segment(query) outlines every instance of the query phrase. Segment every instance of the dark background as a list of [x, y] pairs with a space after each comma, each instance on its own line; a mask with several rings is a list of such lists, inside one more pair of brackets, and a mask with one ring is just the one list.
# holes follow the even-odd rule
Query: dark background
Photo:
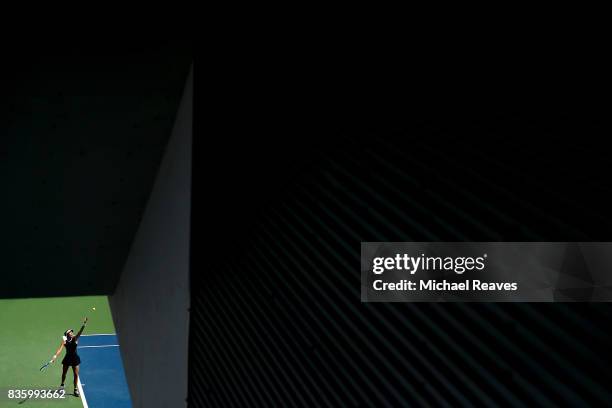
[[247, 48], [238, 57], [214, 63], [214, 81], [196, 87], [195, 135], [205, 131], [212, 136], [204, 141], [195, 137], [194, 210], [194, 249], [192, 253], [192, 317], [190, 399], [197, 406], [329, 406], [605, 405], [611, 398], [608, 375], [611, 309], [605, 304], [360, 304], [359, 250], [361, 241], [608, 241], [610, 237], [609, 151], [605, 140], [609, 127], [595, 66], [582, 59], [585, 71], [560, 69], [556, 62], [530, 55], [455, 54], [409, 53], [390, 59], [371, 49], [289, 51], [282, 47]]
[[0, 206], [3, 254], [3, 281], [0, 287], [0, 297], [72, 296], [110, 294], [114, 290], [145, 207], [171, 131], [193, 55], [189, 43], [167, 41], [153, 44], [126, 40], [123, 49], [100, 42], [72, 41], [50, 44], [41, 42], [30, 46], [23, 45], [19, 53], [6, 52], [0, 71], [0, 182], [3, 190]]

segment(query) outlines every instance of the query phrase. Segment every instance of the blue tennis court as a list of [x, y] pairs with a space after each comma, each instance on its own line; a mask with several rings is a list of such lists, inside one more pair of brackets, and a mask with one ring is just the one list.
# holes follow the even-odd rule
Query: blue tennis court
[[98, 334], [96, 335], [83, 335], [79, 340], [78, 352], [81, 358], [80, 375], [82, 401], [85, 408], [131, 408], [132, 406], [119, 348], [117, 336], [113, 334]]

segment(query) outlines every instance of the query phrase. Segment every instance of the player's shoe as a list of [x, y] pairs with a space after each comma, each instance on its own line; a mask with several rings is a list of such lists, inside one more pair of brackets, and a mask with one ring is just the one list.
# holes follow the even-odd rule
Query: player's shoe
[[76, 397], [80, 397], [80, 395], [78, 389], [75, 389], [74, 392], [74, 396]]

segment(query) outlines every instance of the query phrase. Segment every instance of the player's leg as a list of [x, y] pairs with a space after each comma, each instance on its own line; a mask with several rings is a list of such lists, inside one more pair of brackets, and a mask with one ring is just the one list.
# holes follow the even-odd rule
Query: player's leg
[[76, 366], [72, 366], [74, 377], [74, 395], [79, 396], [78, 388], [77, 386], [79, 371], [79, 367], [78, 365]]
[[62, 387], [64, 387], [66, 377], [69, 366], [67, 364], [63, 364], [62, 369], [61, 386]]

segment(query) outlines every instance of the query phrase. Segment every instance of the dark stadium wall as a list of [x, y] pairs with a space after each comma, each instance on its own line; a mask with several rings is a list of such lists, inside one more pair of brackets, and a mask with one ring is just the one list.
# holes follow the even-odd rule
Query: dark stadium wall
[[190, 212], [193, 74], [190, 73], [172, 132], [153, 189], [115, 292], [109, 299], [115, 325], [121, 346], [123, 360], [134, 407], [186, 407], [189, 316], [189, 254]]
[[[206, 160], [195, 161], [204, 171], [194, 173], [194, 208], [207, 208], [206, 213], [194, 211], [193, 237], [214, 238], [220, 243], [209, 257], [204, 239], [193, 239], [191, 323], [189, 401], [196, 407], [294, 406], [410, 407], [511, 406], [609, 406], [612, 398], [608, 373], [612, 360], [612, 312], [608, 304], [466, 303], [361, 303], [360, 243], [366, 241], [608, 241], [612, 230], [611, 200], [602, 193], [611, 169], [607, 151], [597, 142], [607, 130], [601, 123], [559, 111], [547, 116], [508, 113], [444, 114], [444, 119], [421, 115], [422, 109], [396, 106], [405, 122], [405, 130], [369, 129], [353, 118], [345, 130], [334, 120], [317, 119], [330, 91], [326, 90], [300, 104], [294, 101], [306, 94], [288, 87], [295, 98], [274, 98], [273, 90], [298, 82], [292, 77], [280, 84], [274, 74], [251, 75], [267, 88], [258, 94], [280, 102], [244, 104], [242, 83], [227, 80], [218, 94], [228, 99], [225, 106], [216, 103], [211, 116], [221, 123], [206, 142]], [[249, 150], [240, 149], [238, 161], [223, 156], [236, 134], [251, 136]], [[341, 101], [333, 104], [341, 118], [364, 112], [360, 117], [372, 117], [372, 110]], [[420, 95], [413, 89], [400, 96], [421, 105]], [[441, 95], [424, 82], [422, 95]], [[210, 217], [209, 205], [216, 205], [214, 217]], [[369, 98], [380, 106], [384, 98]], [[205, 195], [197, 195], [198, 180]]]
[[[0, 298], [56, 297], [111, 294], [116, 286], [145, 207], [170, 136], [192, 59], [190, 51], [180, 44], [165, 43], [137, 46], [128, 51], [111, 50], [94, 52], [92, 48], [64, 49], [75, 45], [70, 41], [41, 53], [31, 50], [19, 58], [4, 57], [5, 63], [0, 69], [0, 183], [3, 187], [0, 209], [2, 260], [3, 274]], [[68, 275], [71, 279], [57, 279]]]

